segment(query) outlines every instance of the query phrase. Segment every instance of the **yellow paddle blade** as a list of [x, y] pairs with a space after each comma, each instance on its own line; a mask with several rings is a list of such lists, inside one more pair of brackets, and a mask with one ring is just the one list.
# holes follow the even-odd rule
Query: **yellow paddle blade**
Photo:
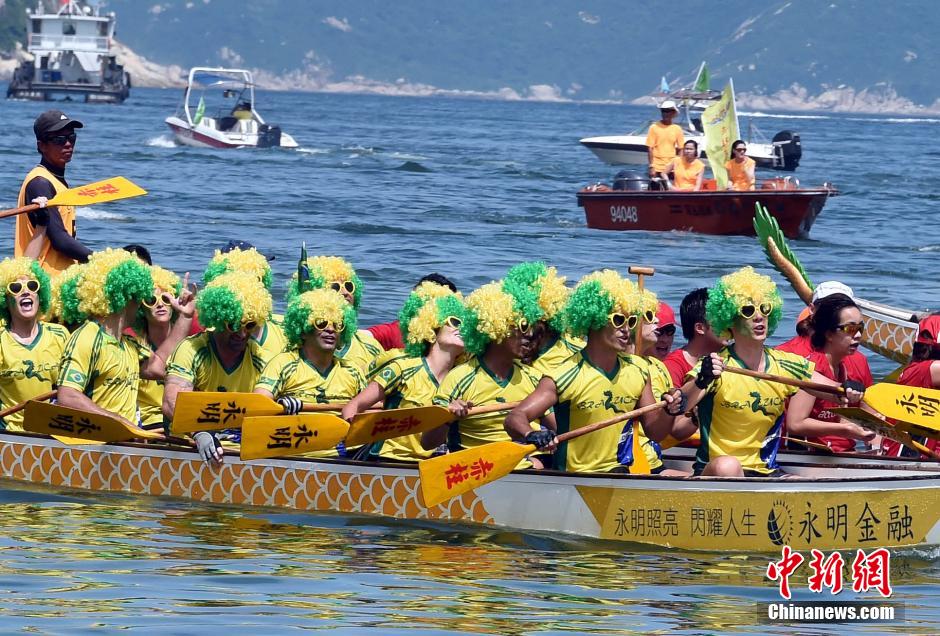
[[642, 448], [639, 437], [640, 425], [638, 421], [634, 419], [632, 429], [632, 444], [633, 460], [629, 467], [629, 474], [651, 474], [651, 467], [645, 453]]
[[241, 428], [244, 417], [253, 416], [269, 416], [283, 414], [283, 407], [273, 400], [263, 395], [252, 393], [230, 392], [208, 392], [188, 391], [178, 393], [176, 407], [171, 425], [171, 432], [175, 434]]
[[58, 435], [79, 440], [92, 440], [104, 442], [125, 441], [133, 439], [164, 439], [162, 434], [127, 425], [115, 418], [43, 402], [30, 401], [26, 406], [24, 420], [24, 428], [29, 431], [51, 435]]
[[398, 409], [380, 412], [360, 414], [354, 418], [345, 441], [346, 447], [355, 447], [364, 444], [427, 431], [439, 427], [455, 418], [446, 408], [433, 406]]
[[242, 429], [240, 456], [243, 460], [285, 456], [332, 448], [344, 439], [349, 429], [349, 424], [338, 416], [330, 414], [302, 413], [298, 415], [286, 416], [245, 417]]
[[126, 178], [119, 176], [62, 191], [48, 201], [48, 205], [82, 206], [135, 197], [147, 194], [147, 192]]
[[682, 440], [678, 440], [670, 435], [665, 438], [660, 444], [663, 451], [676, 446], [685, 442], [700, 442], [700, 435], [697, 431], [690, 436]]
[[940, 390], [885, 383], [870, 386], [864, 393], [864, 401], [877, 411], [892, 419], [898, 420], [897, 426], [913, 434], [926, 436], [935, 439], [940, 439]]
[[59, 435], [50, 435], [55, 439], [67, 445], [104, 445], [106, 442], [98, 440], [88, 440], [82, 439]]
[[515, 469], [521, 460], [536, 450], [535, 445], [523, 445], [509, 441], [492, 443], [424, 460], [419, 461], [420, 486], [425, 505], [429, 508], [505, 476]]

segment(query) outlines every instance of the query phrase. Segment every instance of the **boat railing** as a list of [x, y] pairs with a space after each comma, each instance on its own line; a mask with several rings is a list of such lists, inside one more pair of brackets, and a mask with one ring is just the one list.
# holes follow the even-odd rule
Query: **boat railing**
[[109, 37], [89, 36], [31, 33], [28, 37], [28, 51], [33, 52], [38, 52], [62, 50], [97, 52], [107, 54], [110, 50]]

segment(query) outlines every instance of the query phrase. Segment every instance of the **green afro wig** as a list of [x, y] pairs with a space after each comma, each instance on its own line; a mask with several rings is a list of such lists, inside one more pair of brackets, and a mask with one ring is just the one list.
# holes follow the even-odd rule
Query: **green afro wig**
[[223, 331], [229, 326], [240, 325], [253, 322], [259, 325], [265, 323], [272, 311], [272, 300], [269, 293], [254, 275], [242, 272], [232, 272], [218, 276], [197, 295], [196, 306], [201, 324], [214, 330]]
[[431, 344], [435, 341], [437, 332], [443, 325], [445, 320], [452, 315], [464, 323], [467, 319], [467, 310], [459, 293], [452, 292], [449, 288], [430, 282], [425, 282], [411, 293], [398, 315], [399, 323], [405, 345], [405, 351], [410, 356], [425, 356]]
[[207, 284], [214, 280], [220, 275], [232, 272], [240, 272], [252, 274], [257, 277], [269, 292], [273, 286], [273, 276], [267, 258], [254, 248], [243, 250], [239, 248], [235, 248], [227, 252], [216, 251], [209, 263], [203, 275], [203, 282]]
[[65, 280], [59, 288], [63, 311], [62, 318], [68, 323], [74, 324], [81, 321], [86, 317], [102, 317], [122, 311], [129, 303], [149, 298], [153, 291], [153, 282], [149, 267], [128, 251], [109, 249], [92, 254], [84, 265], [71, 277]]
[[82, 263], [74, 263], [56, 276], [52, 283], [53, 289], [53, 295], [49, 313], [50, 317], [60, 320], [67, 325], [77, 325], [87, 320], [87, 315], [79, 309], [80, 302], [78, 296], [77, 287], [82, 272], [87, 265]]
[[767, 276], [757, 273], [752, 267], [747, 266], [721, 278], [708, 292], [708, 299], [706, 305], [706, 318], [716, 335], [727, 338], [731, 337], [730, 329], [739, 315], [740, 308], [751, 303], [756, 306], [766, 303], [771, 304], [772, 310], [768, 318], [768, 337], [773, 334], [781, 318], [783, 302], [773, 281]]
[[320, 320], [331, 322], [337, 329], [342, 325], [343, 331], [337, 331], [337, 349], [341, 349], [349, 344], [357, 329], [357, 316], [355, 310], [349, 305], [341, 294], [330, 289], [317, 289], [296, 296], [288, 305], [283, 322], [284, 331], [291, 344], [297, 347], [301, 346], [306, 335], [314, 331], [316, 322]]
[[565, 328], [563, 310], [571, 291], [565, 286], [566, 278], [558, 275], [555, 268], [546, 266], [544, 262], [537, 261], [518, 264], [510, 269], [503, 281], [504, 290], [516, 296], [516, 290], [523, 288], [536, 295], [538, 304], [542, 312], [539, 320], [545, 321], [551, 329], [559, 333], [563, 332]]
[[577, 337], [586, 337], [590, 332], [604, 328], [608, 323], [609, 316], [613, 313], [621, 313], [628, 316], [635, 312], [639, 298], [636, 293], [636, 289], [632, 282], [623, 278], [616, 271], [607, 269], [591, 273], [581, 279], [570, 296], [564, 310], [565, 324], [569, 333]]
[[463, 321], [460, 331], [467, 352], [473, 355], [482, 355], [488, 344], [501, 342], [511, 336], [520, 323], [524, 321], [532, 325], [540, 319], [542, 312], [534, 293], [527, 289], [517, 286], [512, 289], [512, 294], [504, 290], [502, 281], [488, 283], [471, 293], [466, 299], [467, 319]]
[[5, 302], [0, 305], [0, 318], [9, 326], [10, 320], [10, 315], [8, 303], [13, 296], [7, 291], [7, 287], [13, 282], [23, 278], [39, 281], [40, 287], [37, 293], [39, 314], [42, 315], [48, 312], [51, 304], [52, 292], [52, 284], [49, 276], [35, 260], [27, 257], [8, 258], [0, 262], [0, 288], [6, 296]]
[[[327, 288], [332, 283], [344, 284], [349, 281], [354, 285], [353, 298], [353, 307], [357, 313], [360, 309], [363, 292], [363, 284], [353, 267], [344, 259], [332, 256], [315, 256], [307, 259], [306, 264], [309, 275], [307, 290]], [[295, 272], [288, 284], [287, 297], [288, 304], [298, 294], [297, 273]]]

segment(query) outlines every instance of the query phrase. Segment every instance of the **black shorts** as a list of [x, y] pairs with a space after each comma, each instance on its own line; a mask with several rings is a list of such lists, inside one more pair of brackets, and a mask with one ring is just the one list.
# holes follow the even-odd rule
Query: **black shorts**
[[[629, 466], [619, 466], [608, 472], [615, 474], [630, 474]], [[650, 469], [650, 474], [658, 474], [662, 473], [665, 469], [665, 465], [661, 465], [658, 467]]]

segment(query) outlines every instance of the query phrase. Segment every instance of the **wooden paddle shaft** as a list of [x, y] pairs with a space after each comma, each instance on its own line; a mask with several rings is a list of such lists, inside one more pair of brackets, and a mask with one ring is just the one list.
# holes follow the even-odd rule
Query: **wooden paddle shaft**
[[[642, 293], [644, 290], [644, 276], [653, 276], [655, 272], [654, 268], [642, 266], [629, 266], [628, 271], [631, 274], [637, 276], [637, 284], [638, 290]], [[644, 345], [642, 338], [642, 332], [644, 321], [641, 314], [635, 332], [635, 344], [634, 348], [636, 356], [642, 356]]]
[[842, 387], [780, 376], [738, 367], [724, 367], [723, 373], [732, 373], [783, 384], [796, 387], [839, 395], [843, 395], [844, 391]]
[[[0, 411], [0, 419], [1, 419], [25, 409], [30, 400], [28, 400], [10, 407], [4, 410]], [[57, 394], [56, 390], [52, 390], [38, 395], [30, 399], [33, 401], [43, 402], [55, 398]]]
[[0, 218], [4, 218], [14, 216], [25, 213], [40, 209], [40, 206], [37, 204], [31, 204], [17, 208], [0, 211]]
[[653, 404], [610, 418], [557, 436], [558, 443], [561, 443], [569, 440], [598, 430], [642, 415], [660, 409], [666, 405], [666, 401], [660, 401]]
[[[306, 413], [315, 412], [336, 412], [340, 411], [345, 407], [346, 403], [314, 403], [304, 402], [301, 411]], [[361, 413], [371, 413], [380, 411], [383, 409], [367, 409]]]

